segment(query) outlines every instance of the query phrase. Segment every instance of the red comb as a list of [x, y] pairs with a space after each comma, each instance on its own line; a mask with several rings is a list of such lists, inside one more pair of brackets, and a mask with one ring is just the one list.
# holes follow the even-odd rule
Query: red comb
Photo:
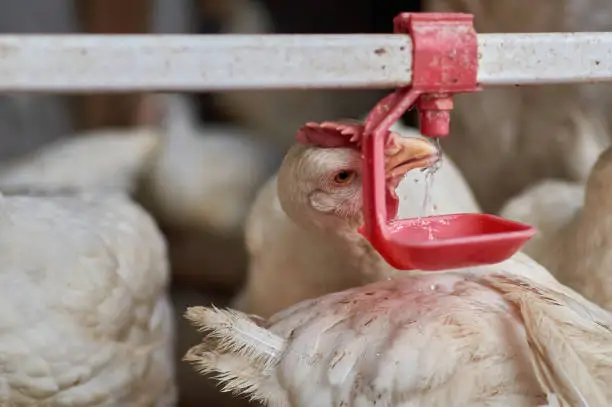
[[360, 122], [345, 120], [347, 121], [331, 122], [328, 121], [319, 123], [315, 122], [310, 122], [305, 124], [298, 130], [297, 137], [298, 142], [305, 145], [310, 145], [325, 148], [330, 148], [349, 147], [359, 149], [361, 148], [362, 135], [364, 126]]
[[[308, 122], [299, 129], [297, 135], [297, 139], [300, 144], [314, 146], [324, 148], [339, 148], [346, 147], [350, 148], [361, 149], [363, 134], [365, 127], [362, 123], [356, 120], [348, 119], [344, 119], [335, 122], [329, 121], [319, 123], [315, 122]], [[394, 139], [388, 136], [396, 133], [389, 130], [386, 130], [386, 144], [393, 143]]]

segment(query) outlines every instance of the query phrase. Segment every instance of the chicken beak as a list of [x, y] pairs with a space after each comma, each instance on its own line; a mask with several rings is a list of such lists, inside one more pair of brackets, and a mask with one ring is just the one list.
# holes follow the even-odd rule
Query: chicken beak
[[432, 165], [437, 161], [439, 152], [436, 146], [428, 140], [419, 138], [411, 137], [411, 138], [392, 135], [385, 152], [385, 169], [386, 177], [388, 182], [399, 181], [411, 170], [418, 168], [424, 168]]

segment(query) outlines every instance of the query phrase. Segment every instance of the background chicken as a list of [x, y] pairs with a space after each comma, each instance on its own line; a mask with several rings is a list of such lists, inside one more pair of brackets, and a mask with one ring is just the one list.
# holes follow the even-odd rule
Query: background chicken
[[536, 183], [508, 201], [502, 208], [499, 216], [530, 224], [536, 227], [537, 233], [523, 246], [522, 251], [541, 263], [546, 256], [545, 252], [550, 249], [551, 242], [557, 240], [557, 234], [563, 233], [564, 228], [576, 217], [583, 206], [586, 186], [580, 183], [551, 179], [547, 179]]
[[[248, 210], [258, 188], [272, 172], [280, 158], [273, 148], [255, 140], [241, 128], [228, 126], [199, 127], [186, 97], [177, 95], [152, 95], [145, 98], [140, 110], [141, 127], [129, 130], [112, 129], [91, 131], [78, 137], [67, 137], [27, 155], [11, 161], [0, 168], [0, 190], [18, 192], [32, 190], [53, 191], [70, 190], [85, 191], [118, 190], [135, 195], [157, 219], [170, 239], [170, 253], [174, 275], [192, 284], [216, 284], [227, 286], [237, 284], [243, 274], [244, 258], [240, 262], [242, 226]], [[227, 262], [228, 253], [235, 253], [234, 262]], [[213, 250], [203, 251], [206, 246], [212, 246]], [[219, 236], [221, 241], [216, 241], [210, 236]]]
[[121, 195], [90, 194], [81, 196], [43, 197], [0, 197], [1, 214], [0, 252], [3, 259], [0, 269], [0, 308], [2, 312], [0, 335], [1, 360], [0, 365], [0, 405], [29, 407], [88, 406], [173, 406], [176, 400], [173, 359], [173, 319], [166, 291], [169, 278], [165, 243], [153, 220], [140, 208]]
[[186, 96], [172, 95], [152, 95], [145, 99], [141, 108], [140, 121], [142, 127], [131, 130], [116, 129], [91, 131], [78, 137], [64, 139], [5, 165], [0, 173], [0, 188], [7, 190], [27, 189], [46, 190], [95, 190], [113, 188], [133, 193], [139, 183], [144, 182], [139, 187], [146, 190], [162, 222], [179, 227], [197, 227], [214, 230], [220, 233], [230, 233], [238, 230], [248, 208], [249, 194], [256, 190], [260, 181], [275, 167], [274, 156], [269, 149], [250, 139], [249, 134], [240, 128], [227, 126], [203, 127], [198, 125]]
[[542, 182], [510, 201], [502, 212], [503, 216], [533, 224], [540, 230], [540, 235], [534, 245], [527, 246], [525, 251], [547, 268], [561, 281], [607, 309], [612, 309], [612, 287], [610, 283], [609, 268], [612, 263], [612, 253], [609, 249], [612, 245], [612, 218], [610, 212], [612, 197], [609, 184], [612, 177], [612, 148], [608, 148], [599, 158], [591, 173], [586, 186], [550, 181]]
[[[383, 261], [364, 262], [364, 258], [372, 249], [352, 226], [362, 222], [361, 205], [361, 156], [358, 148], [318, 148], [314, 146], [295, 145], [288, 153], [278, 173], [261, 190], [248, 218], [246, 229], [246, 242], [250, 257], [249, 271], [246, 284], [234, 303], [235, 307], [246, 312], [267, 316], [305, 299], [356, 286], [390, 276], [394, 271]], [[399, 203], [399, 218], [423, 216], [426, 185], [425, 173], [409, 170], [429, 165], [429, 161], [411, 162], [418, 154], [433, 157], [438, 154], [436, 147], [413, 130], [396, 125], [394, 129], [404, 134], [396, 133], [392, 136], [400, 147], [396, 155], [388, 157], [388, 163], [400, 166], [408, 162], [402, 169], [397, 181], [407, 174], [395, 192]], [[468, 186], [446, 155], [429, 188], [432, 204], [438, 213], [480, 212]], [[321, 229], [312, 229], [313, 218], [328, 211], [330, 215], [320, 217]], [[350, 209], [338, 213], [334, 208], [347, 201], [351, 201]], [[347, 224], [338, 221], [334, 214], [342, 215]], [[332, 138], [334, 134], [326, 134], [323, 143]], [[315, 195], [319, 195], [319, 201], [313, 200]]]
[[221, 125], [200, 126], [186, 96], [172, 95], [154, 95], [145, 100], [142, 123], [147, 123], [148, 116], [152, 125], [160, 125], [165, 132], [158, 156], [151, 161], [150, 168], [145, 172], [143, 189], [151, 196], [153, 214], [165, 225], [181, 228], [196, 228], [213, 231], [222, 234], [240, 233], [247, 212], [258, 188], [275, 168], [281, 159], [275, 155], [273, 147], [253, 140], [252, 134], [237, 126]]

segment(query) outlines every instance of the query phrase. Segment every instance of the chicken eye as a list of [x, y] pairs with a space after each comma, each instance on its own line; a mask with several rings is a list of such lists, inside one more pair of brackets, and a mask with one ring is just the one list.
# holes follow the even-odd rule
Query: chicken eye
[[337, 173], [334, 177], [334, 182], [337, 184], [346, 184], [350, 182], [355, 178], [356, 172], [354, 171], [346, 170], [342, 170]]

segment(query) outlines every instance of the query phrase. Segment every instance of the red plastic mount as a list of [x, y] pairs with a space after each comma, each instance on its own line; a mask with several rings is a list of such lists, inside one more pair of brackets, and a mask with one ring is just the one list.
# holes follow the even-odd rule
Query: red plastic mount
[[394, 18], [394, 32], [410, 34], [413, 46], [412, 79], [411, 88], [426, 93], [447, 93], [477, 91], [478, 54], [477, 35], [473, 25], [473, 15], [461, 13], [402, 13]]
[[394, 18], [394, 32], [409, 34], [412, 40], [412, 80], [410, 86], [398, 89], [395, 93], [381, 100], [368, 117], [365, 129], [365, 133], [385, 131], [407, 110], [415, 103], [419, 111], [420, 129], [423, 135], [431, 137], [442, 137], [448, 135], [450, 123], [450, 112], [453, 107], [452, 93], [479, 91], [477, 82], [478, 64], [478, 53], [477, 34], [473, 25], [473, 15], [461, 13], [402, 13]]

